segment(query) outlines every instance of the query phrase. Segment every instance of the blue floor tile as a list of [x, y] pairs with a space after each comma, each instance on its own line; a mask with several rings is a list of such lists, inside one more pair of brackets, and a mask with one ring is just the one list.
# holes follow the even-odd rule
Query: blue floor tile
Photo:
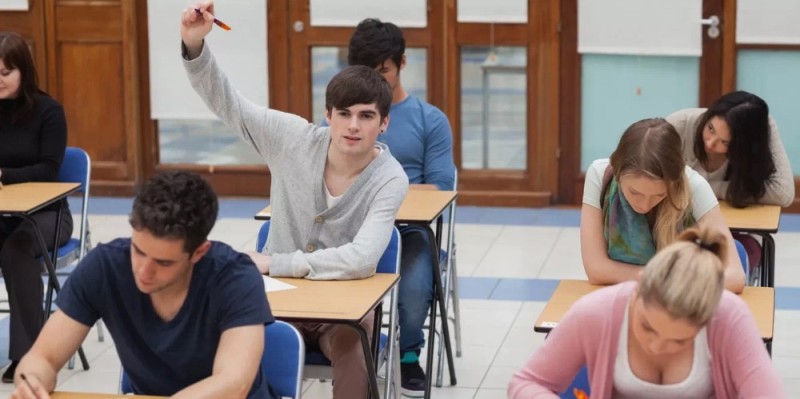
[[535, 301], [548, 301], [559, 282], [558, 280], [520, 279], [507, 279], [505, 278], [500, 280], [489, 299], [496, 300]]
[[500, 280], [496, 278], [476, 277], [459, 277], [459, 287], [458, 285], [460, 299], [470, 299], [483, 300], [490, 299], [490, 296]]

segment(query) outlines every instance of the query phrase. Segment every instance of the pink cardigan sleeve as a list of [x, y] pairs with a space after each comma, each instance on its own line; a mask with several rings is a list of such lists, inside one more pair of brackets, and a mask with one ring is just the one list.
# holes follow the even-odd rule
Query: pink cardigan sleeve
[[603, 308], [607, 302], [592, 300], [595, 295], [590, 294], [577, 301], [564, 316], [558, 326], [554, 328], [542, 345], [531, 357], [523, 368], [514, 374], [508, 388], [508, 397], [512, 399], [553, 398], [558, 398], [557, 394], [567, 388], [583, 365], [587, 364], [586, 353], [587, 348], [592, 348], [599, 344], [598, 332], [605, 322], [602, 317], [597, 316], [604, 314]]
[[[725, 291], [719, 310], [723, 317], [717, 325], [715, 332], [717, 351], [721, 356], [715, 356], [714, 367], [715, 380], [722, 380], [727, 391], [722, 396], [727, 397], [752, 398], [770, 398], [774, 399], [787, 398], [782, 381], [772, 363], [765, 348], [755, 322], [746, 304], [734, 294]], [[715, 387], [719, 396], [719, 387]]]

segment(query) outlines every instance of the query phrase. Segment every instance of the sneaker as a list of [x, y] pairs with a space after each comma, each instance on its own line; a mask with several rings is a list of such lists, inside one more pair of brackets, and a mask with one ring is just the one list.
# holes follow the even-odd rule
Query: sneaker
[[401, 392], [404, 396], [417, 398], [418, 397], [424, 397], [426, 385], [426, 376], [418, 361], [413, 363], [401, 363]]
[[19, 362], [17, 361], [12, 361], [5, 371], [2, 376], [2, 382], [5, 383], [13, 383], [14, 381], [14, 377], [17, 366]]

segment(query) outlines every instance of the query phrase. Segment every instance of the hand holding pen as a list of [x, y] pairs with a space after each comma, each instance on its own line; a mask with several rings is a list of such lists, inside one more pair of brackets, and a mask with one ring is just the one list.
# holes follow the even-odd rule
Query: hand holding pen
[[195, 58], [201, 52], [204, 39], [212, 29], [214, 23], [226, 30], [230, 30], [229, 26], [214, 17], [214, 4], [212, 0], [198, 3], [185, 9], [182, 14], [181, 23], [181, 37], [186, 47], [190, 59]]

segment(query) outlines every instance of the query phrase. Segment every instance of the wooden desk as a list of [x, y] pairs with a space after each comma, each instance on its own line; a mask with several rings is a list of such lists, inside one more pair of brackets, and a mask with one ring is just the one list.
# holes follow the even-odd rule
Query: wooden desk
[[267, 294], [272, 313], [275, 318], [291, 321], [352, 322], [357, 323], [373, 310], [399, 279], [399, 275], [379, 273], [369, 278], [360, 280], [332, 281], [328, 280], [324, 281], [292, 278], [276, 278], [277, 280], [298, 287], [294, 289], [271, 292]]
[[0, 190], [0, 214], [7, 216], [15, 216], [19, 214], [31, 214], [58, 200], [76, 191], [81, 185], [77, 183], [64, 183], [49, 182], [45, 183], [24, 183], [5, 185]]
[[[399, 275], [379, 273], [369, 278], [360, 280], [315, 280], [288, 278], [277, 278], [277, 280], [297, 287], [289, 290], [269, 292], [267, 295], [272, 313], [274, 317], [285, 321], [347, 324], [356, 330], [360, 336], [369, 378], [369, 389], [372, 398], [380, 398], [377, 382], [377, 376], [368, 334], [360, 324], [361, 320], [382, 303], [383, 298], [395, 285], [399, 280]], [[377, 345], [380, 323], [373, 333], [373, 342]], [[394, 342], [394, 332], [390, 329], [388, 342]]]
[[[561, 280], [558, 286], [534, 325], [534, 331], [542, 333], [546, 333], [552, 330], [571, 306], [579, 299], [589, 293], [604, 287], [590, 284], [583, 280]], [[760, 334], [770, 350], [774, 331], [774, 309], [775, 305], [774, 288], [766, 287], [745, 287], [744, 291], [740, 296], [746, 303], [754, 317]]]
[[51, 399], [126, 399], [133, 398], [150, 399], [167, 398], [162, 396], [131, 395], [113, 394], [90, 393], [68, 392], [56, 392], [51, 393]]
[[726, 201], [720, 201], [720, 209], [727, 224], [732, 232], [754, 234], [762, 237], [762, 252], [761, 267], [759, 275], [759, 285], [769, 287], [774, 287], [775, 251], [775, 244], [772, 235], [778, 231], [780, 220], [781, 208], [776, 205], [751, 205], [745, 208], [734, 208]]
[[[411, 185], [407, 195], [399, 209], [396, 218], [396, 223], [408, 224], [413, 223], [431, 223], [439, 217], [444, 211], [457, 197], [457, 193], [453, 191], [437, 191], [434, 186], [425, 184], [419, 185]], [[267, 206], [260, 211], [255, 215], [255, 220], [269, 220], [271, 217], [271, 206]]]

